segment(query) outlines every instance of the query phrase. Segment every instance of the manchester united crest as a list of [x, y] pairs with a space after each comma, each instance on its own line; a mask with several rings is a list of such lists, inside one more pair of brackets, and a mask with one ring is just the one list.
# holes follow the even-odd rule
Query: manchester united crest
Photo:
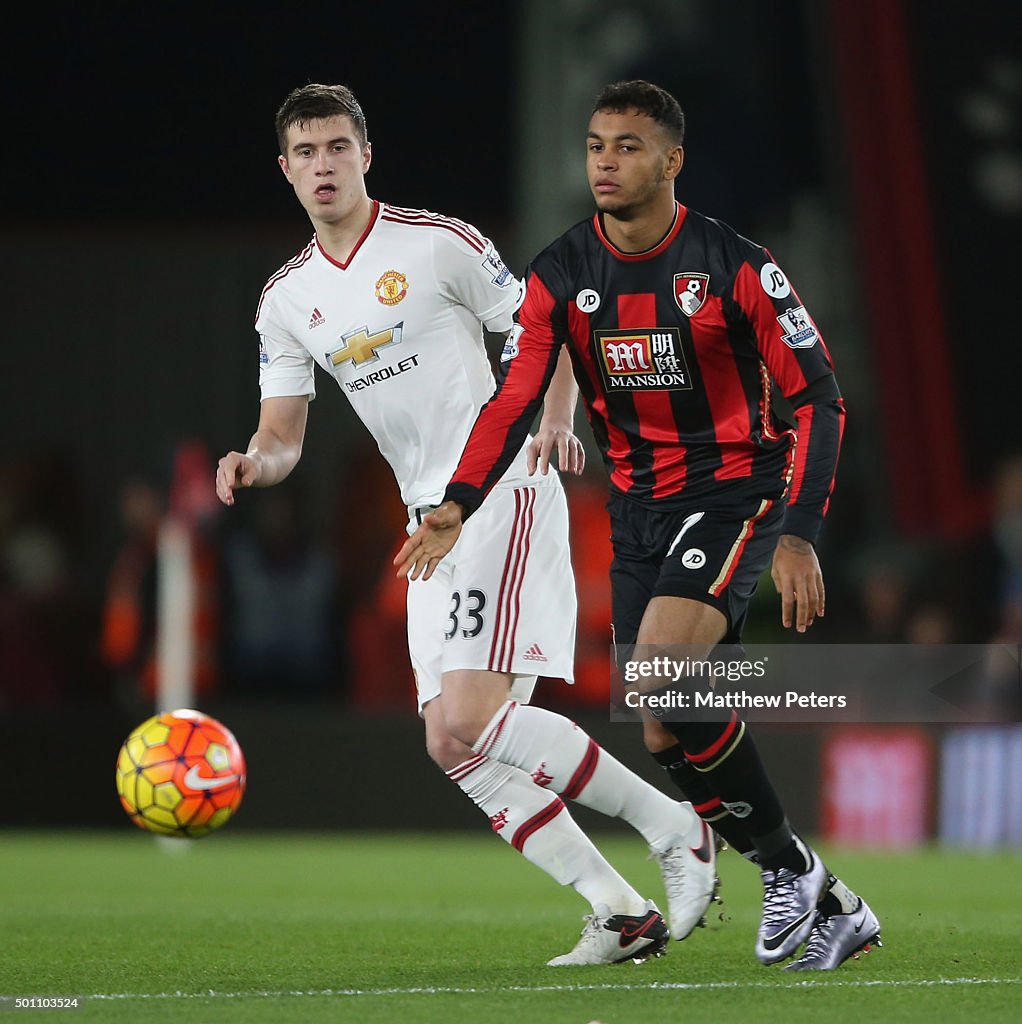
[[399, 303], [406, 296], [408, 288], [407, 277], [396, 270], [388, 270], [377, 280], [375, 288], [376, 296], [379, 302], [388, 306], [393, 306]]
[[705, 273], [684, 273], [674, 275], [674, 292], [676, 301], [680, 309], [686, 316], [691, 317], [704, 305], [708, 292], [709, 275]]

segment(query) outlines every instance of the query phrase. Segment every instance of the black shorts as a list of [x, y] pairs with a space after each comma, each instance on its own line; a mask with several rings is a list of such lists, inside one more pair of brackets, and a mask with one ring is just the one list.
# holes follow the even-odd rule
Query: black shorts
[[712, 605], [724, 614], [729, 625], [723, 643], [740, 643], [751, 597], [770, 562], [784, 521], [784, 500], [764, 500], [721, 508], [700, 509], [696, 503], [678, 509], [661, 511], [643, 506], [612, 492], [607, 508], [610, 515], [613, 558], [611, 568], [612, 610], [615, 642], [619, 645], [634, 645], [646, 606], [653, 596], [686, 597]]

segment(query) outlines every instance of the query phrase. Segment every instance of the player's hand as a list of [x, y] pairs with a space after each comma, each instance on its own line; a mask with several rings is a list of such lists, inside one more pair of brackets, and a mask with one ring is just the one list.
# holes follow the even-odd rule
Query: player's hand
[[235, 502], [234, 489], [254, 486], [258, 482], [262, 469], [262, 461], [247, 454], [232, 451], [219, 460], [216, 476], [216, 492], [220, 502], [231, 507]]
[[406, 541], [394, 559], [393, 564], [398, 567], [397, 577], [408, 576], [414, 580], [419, 579], [428, 580], [439, 563], [454, 546], [462, 529], [462, 508], [457, 502], [447, 501], [425, 516], [416, 532]]
[[817, 617], [823, 617], [825, 610], [825, 592], [821, 568], [814, 548], [811, 543], [800, 537], [785, 534], [780, 537], [774, 553], [771, 575], [776, 589], [781, 597], [781, 611], [782, 625], [788, 629], [794, 624], [797, 632], [804, 633]]
[[535, 474], [537, 467], [542, 475], [547, 475], [552, 454], [556, 449], [559, 471], [578, 476], [582, 474], [585, 464], [585, 452], [582, 444], [573, 432], [570, 425], [547, 425], [542, 423], [527, 448], [527, 469], [530, 476]]

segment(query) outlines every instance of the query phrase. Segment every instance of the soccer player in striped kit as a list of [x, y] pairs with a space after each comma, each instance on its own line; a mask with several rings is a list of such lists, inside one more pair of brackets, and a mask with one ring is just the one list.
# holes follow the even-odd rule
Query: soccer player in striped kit
[[[712, 834], [687, 801], [675, 801], [625, 768], [568, 719], [528, 704], [538, 674], [572, 680], [576, 603], [569, 553], [567, 507], [558, 474], [547, 470], [555, 446], [562, 469], [581, 471], [583, 454], [571, 427], [577, 392], [568, 364], [554, 378], [537, 438], [522, 435], [486, 506], [440, 571], [427, 580], [409, 580], [407, 603], [408, 642], [429, 754], [488, 817], [495, 832], [562, 884], [570, 884], [590, 903], [593, 913], [578, 945], [551, 965], [600, 964], [647, 957], [664, 951], [669, 930], [654, 902], [645, 899], [606, 861], [564, 808], [566, 798], [627, 821], [645, 838], [662, 869], [674, 937], [684, 939], [700, 921], [714, 894], [715, 862]], [[346, 86], [309, 84], [290, 93], [276, 116], [281, 168], [316, 229], [312, 241], [268, 280], [258, 305], [261, 405], [258, 427], [244, 452], [230, 452], [219, 461], [216, 483], [219, 500], [232, 506], [237, 488], [274, 485], [288, 476], [300, 458], [317, 366], [341, 388], [394, 470], [412, 532], [439, 502], [476, 416], [495, 386], [482, 331], [509, 332], [525, 290], [487, 238], [461, 220], [369, 199], [364, 181], [372, 156], [362, 109]]]
[[[824, 610], [823, 578], [814, 548], [831, 495], [845, 411], [824, 341], [790, 282], [767, 250], [676, 201], [675, 180], [683, 165], [684, 114], [673, 96], [649, 82], [633, 81], [607, 86], [596, 100], [587, 133], [587, 174], [598, 212], [560, 236], [533, 261], [527, 276], [527, 291], [499, 388], [481, 412], [439, 509], [427, 518], [394, 560], [403, 570], [426, 577], [449, 549], [465, 520], [487, 507], [488, 494], [529, 427], [564, 349], [569, 352], [595, 437], [610, 470], [613, 623], [617, 645], [684, 645], [693, 655], [740, 641], [750, 599], [768, 564], [780, 596], [782, 624], [803, 633]], [[879, 920], [792, 830], [744, 723], [733, 713], [728, 722], [665, 721], [644, 710], [644, 738], [648, 749], [715, 830], [761, 868], [765, 895], [755, 954], [766, 965], [806, 949], [788, 969], [832, 969], [879, 937]], [[793, 411], [792, 420], [777, 411], [778, 392]]]

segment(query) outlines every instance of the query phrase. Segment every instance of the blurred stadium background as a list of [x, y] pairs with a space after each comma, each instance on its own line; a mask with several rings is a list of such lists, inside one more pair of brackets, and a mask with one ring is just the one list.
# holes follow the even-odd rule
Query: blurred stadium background
[[[253, 310], [266, 278], [308, 240], [309, 224], [277, 170], [272, 115], [287, 90], [308, 80], [345, 81], [363, 101], [375, 151], [369, 193], [401, 205], [436, 209], [476, 223], [520, 274], [531, 254], [590, 210], [581, 140], [592, 97], [607, 80], [648, 77], [676, 93], [690, 120], [679, 198], [768, 246], [795, 282], [832, 348], [851, 417], [821, 558], [828, 581], [828, 617], [812, 629], [817, 642], [1022, 643], [1022, 438], [1018, 429], [1017, 241], [1022, 215], [1022, 54], [1007, 3], [981, 0], [966, 11], [921, 0], [645, 0], [530, 0], [500, 5], [240, 5], [85, 5], [42, 19], [20, 9], [7, 16], [1, 76], [9, 110], [8, 184], [0, 193], [6, 317], [0, 396], [8, 440], [0, 458], [0, 771], [6, 779], [3, 826], [128, 826], [113, 791], [113, 761], [122, 738], [153, 709], [160, 592], [154, 537], [169, 515], [188, 524], [198, 585], [194, 624], [197, 705], [231, 725], [250, 761], [250, 791], [232, 830], [279, 827], [480, 828], [478, 814], [425, 758], [405, 654], [402, 590], [389, 571], [405, 518], [390, 472], [342, 397], [322, 381], [301, 466], [284, 486], [244, 496], [229, 514], [213, 500], [215, 458], [248, 440], [259, 404]], [[989, 846], [1022, 846], [1022, 739], [1017, 726], [950, 729], [898, 727], [761, 729], [761, 746], [801, 826], [838, 841], [901, 849], [933, 840]], [[581, 605], [578, 687], [545, 686], [539, 702], [569, 711], [622, 759], [654, 779], [635, 728], [608, 724], [606, 686], [608, 595], [603, 473], [590, 445], [590, 473], [568, 484]], [[774, 594], [762, 588], [755, 640], [780, 641]]]

